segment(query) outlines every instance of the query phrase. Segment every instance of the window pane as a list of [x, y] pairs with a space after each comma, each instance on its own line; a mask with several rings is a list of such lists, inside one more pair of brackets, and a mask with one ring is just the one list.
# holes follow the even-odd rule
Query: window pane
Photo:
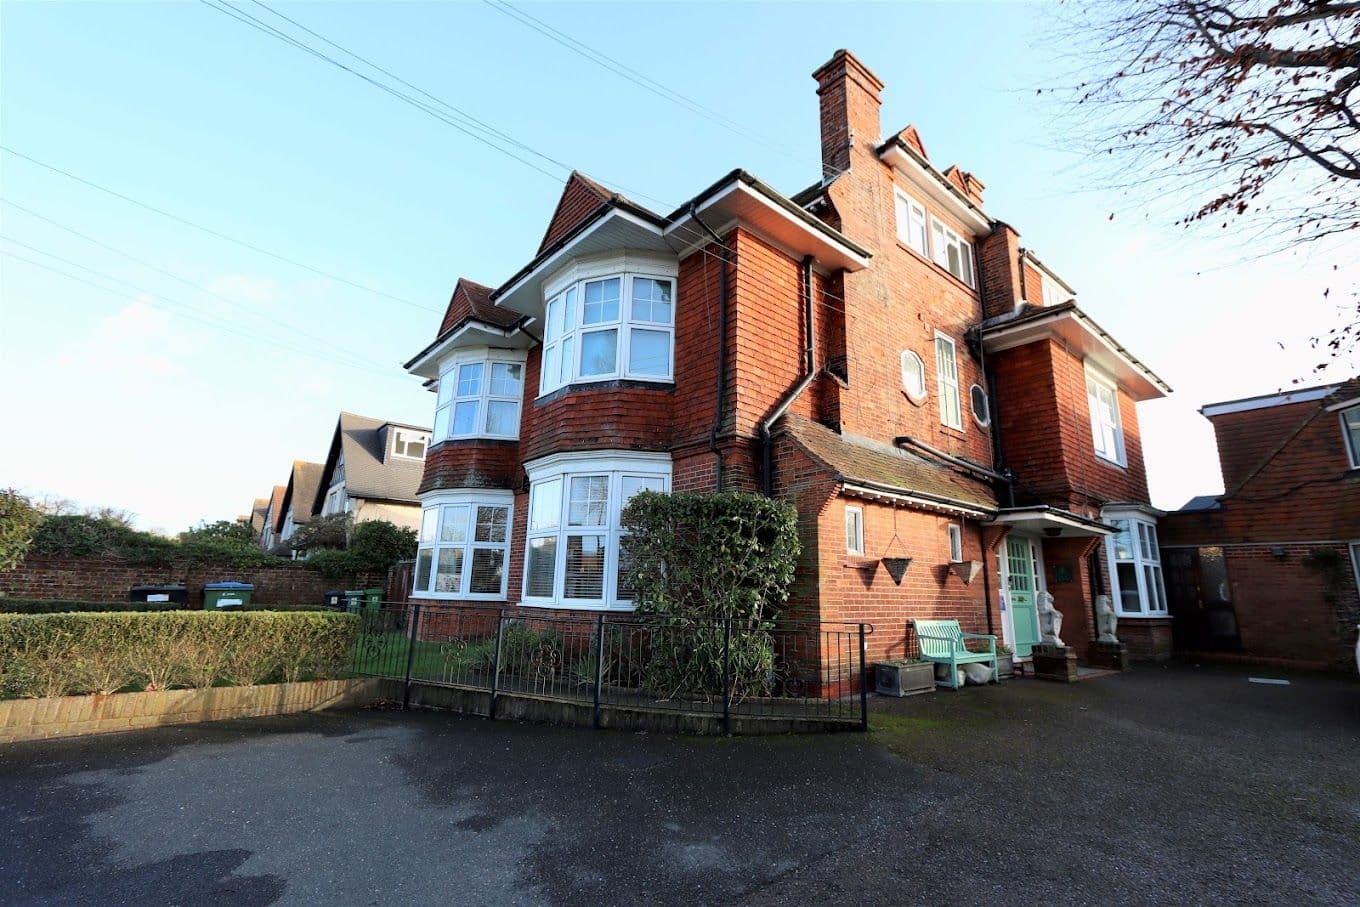
[[571, 478], [568, 518], [568, 525], [577, 526], [602, 526], [606, 524], [608, 512], [608, 476], [580, 476]]
[[597, 600], [603, 598], [603, 585], [606, 535], [586, 535], [582, 536], [568, 536], [566, 540], [566, 560], [564, 598]]
[[483, 363], [472, 363], [461, 366], [458, 373], [457, 396], [462, 397], [479, 395], [481, 390]]
[[532, 491], [532, 507], [529, 526], [530, 530], [552, 529], [559, 525], [562, 490], [562, 479], [556, 478], [534, 484]]
[[437, 401], [440, 405], [450, 402], [453, 396], [456, 384], [456, 379], [452, 373], [447, 373], [440, 377], [438, 388]]
[[475, 594], [501, 594], [504, 572], [504, 551], [500, 549], [475, 549], [472, 555], [471, 574], [468, 592]]
[[913, 398], [918, 400], [924, 397], [926, 392], [924, 366], [922, 361], [918, 355], [911, 351], [904, 351], [901, 355], [901, 365], [902, 379], [904, 390]]
[[456, 403], [454, 410], [453, 428], [452, 433], [456, 435], [468, 435], [475, 434], [477, 430], [477, 415], [479, 407], [479, 403], [475, 401]]
[[506, 539], [506, 533], [508, 517], [508, 508], [501, 506], [478, 506], [477, 511], [477, 518], [474, 538], [475, 542], [498, 542], [503, 543]]
[[555, 387], [559, 383], [561, 376], [559, 362], [560, 350], [559, 346], [544, 347], [542, 362], [542, 376], [541, 385], [545, 388]]
[[578, 291], [574, 286], [567, 290], [564, 298], [563, 327], [564, 331], [570, 331], [576, 326], [576, 322]]
[[501, 363], [492, 363], [490, 393], [495, 396], [519, 396], [521, 391], [522, 375], [522, 368], [521, 364]]
[[560, 369], [558, 373], [558, 378], [561, 383], [565, 383], [571, 379], [575, 365], [575, 336], [569, 336], [563, 340], [561, 347], [561, 354]]
[[1351, 464], [1360, 466], [1360, 407], [1354, 407], [1341, 412], [1343, 431], [1347, 444]]
[[606, 280], [587, 282], [584, 287], [585, 294], [582, 321], [584, 325], [603, 323], [619, 320], [620, 278], [611, 278]]
[[560, 337], [563, 331], [563, 298], [559, 296], [548, 303], [546, 316], [545, 341], [550, 342]]
[[433, 550], [428, 548], [419, 550], [416, 564], [414, 590], [424, 592], [429, 590], [430, 577], [433, 554]]
[[660, 492], [664, 492], [664, 480], [660, 477], [623, 476], [621, 480], [621, 491], [622, 499], [621, 506], [627, 504], [632, 497], [640, 491], [645, 490]]
[[629, 373], [638, 375], [665, 376], [670, 375], [670, 336], [668, 332], [633, 329], [630, 338]]
[[1115, 558], [1119, 561], [1125, 561], [1134, 559], [1134, 551], [1131, 527], [1131, 522], [1127, 520], [1116, 520], [1114, 524], [1118, 533], [1114, 537]]
[[423, 510], [419, 541], [424, 542], [434, 541], [437, 530], [439, 516], [439, 509], [434, 507]]
[[616, 601], [632, 601], [635, 597], [635, 590], [628, 581], [628, 573], [632, 564], [632, 558], [629, 552], [625, 537], [621, 540], [616, 575]]
[[544, 598], [551, 597], [554, 591], [554, 579], [557, 545], [557, 537], [528, 539], [528, 546], [526, 572], [527, 579], [526, 592], [527, 596]]
[[468, 505], [444, 506], [440, 538], [441, 542], [461, 543], [466, 541], [469, 510]]
[[580, 374], [584, 376], [611, 374], [616, 370], [617, 354], [617, 330], [607, 330], [583, 334], [581, 338], [581, 359]]
[[1122, 610], [1128, 613], [1142, 613], [1142, 607], [1139, 592], [1139, 573], [1137, 567], [1132, 564], [1121, 563], [1117, 565], [1117, 574], [1120, 591], [1121, 604]]
[[670, 324], [672, 319], [671, 285], [669, 281], [662, 281], [649, 278], [633, 278], [633, 296], [631, 314], [632, 320], [664, 324]]
[[444, 593], [456, 593], [461, 592], [461, 578], [464, 550], [460, 548], [439, 548], [438, 552], [434, 591]]
[[1156, 562], [1160, 562], [1160, 552], [1157, 537], [1157, 532], [1155, 526], [1147, 526], [1147, 549], [1143, 552], [1144, 558]]
[[514, 436], [518, 434], [519, 403], [493, 400], [488, 402], [486, 433], [490, 435], [503, 436]]

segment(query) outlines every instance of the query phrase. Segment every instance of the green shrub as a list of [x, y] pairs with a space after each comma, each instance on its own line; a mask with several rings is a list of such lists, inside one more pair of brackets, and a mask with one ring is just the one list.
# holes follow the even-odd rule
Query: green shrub
[[361, 522], [352, 529], [347, 550], [323, 549], [308, 556], [304, 563], [328, 579], [340, 580], [364, 573], [385, 573], [395, 562], [415, 558], [417, 546], [417, 534], [412, 530], [381, 520]]
[[41, 514], [32, 506], [28, 499], [12, 489], [0, 490], [0, 571], [14, 569], [22, 562], [42, 518]]
[[214, 523], [182, 534], [179, 540], [139, 531], [112, 517], [80, 515], [58, 515], [43, 518], [33, 535], [30, 553], [35, 555], [84, 557], [102, 555], [116, 555], [133, 564], [148, 566], [166, 566], [177, 563], [210, 563], [241, 568], [277, 565], [278, 559], [257, 549], [252, 541], [223, 531]]
[[160, 612], [21, 614], [0, 614], [0, 697], [52, 696], [115, 691], [126, 688], [167, 689], [179, 686], [207, 687], [223, 680], [239, 685], [343, 676], [348, 662], [359, 620], [354, 615], [310, 612], [251, 612], [230, 614], [196, 611]]
[[634, 496], [624, 511], [625, 583], [635, 590], [636, 613], [656, 629], [648, 634], [649, 656], [642, 682], [661, 696], [683, 692], [713, 695], [722, 691], [725, 621], [732, 621], [732, 632], [728, 646], [733, 695], [766, 695], [775, 681], [774, 644], [770, 622], [787, 599], [800, 549], [796, 510], [790, 505], [757, 495], [742, 493], [707, 494], [642, 492]]

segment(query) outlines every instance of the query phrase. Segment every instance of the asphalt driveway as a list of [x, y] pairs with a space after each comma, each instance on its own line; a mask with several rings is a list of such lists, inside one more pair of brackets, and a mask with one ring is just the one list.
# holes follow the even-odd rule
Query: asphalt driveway
[[1249, 684], [1247, 670], [1151, 667], [1070, 687], [1031, 681], [875, 704], [873, 733], [810, 737], [704, 739], [538, 727], [431, 713], [349, 712], [235, 722], [0, 748], [0, 902], [7, 904], [174, 904], [825, 903], [1360, 903], [1360, 682], [1294, 675], [1290, 686]]

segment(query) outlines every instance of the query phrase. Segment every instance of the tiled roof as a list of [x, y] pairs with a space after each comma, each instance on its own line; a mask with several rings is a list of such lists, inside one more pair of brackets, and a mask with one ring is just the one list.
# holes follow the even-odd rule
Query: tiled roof
[[323, 470], [323, 464], [297, 460], [293, 463], [291, 476], [284, 496], [285, 510], [292, 512], [294, 525], [301, 525], [310, 521], [313, 515], [313, 507]]
[[273, 532], [277, 532], [281, 530], [284, 518], [282, 505], [287, 488], [287, 485], [275, 485], [272, 490], [269, 504]]
[[334, 472], [338, 454], [343, 452], [346, 493], [354, 497], [414, 504], [418, 502], [417, 493], [424, 467], [424, 460], [389, 455], [392, 441], [391, 430], [395, 428], [430, 434], [431, 428], [390, 422], [349, 413], [341, 412], [331, 448], [315, 493], [314, 511], [320, 512]]
[[847, 438], [824, 426], [797, 415], [790, 414], [784, 417], [783, 430], [811, 456], [836, 472], [841, 479], [849, 483], [861, 482], [896, 490], [903, 494], [923, 496], [994, 512], [998, 507], [995, 495], [987, 484], [903, 451], [870, 442]]
[[451, 295], [439, 333], [441, 337], [471, 319], [501, 327], [510, 327], [519, 321], [522, 316], [494, 304], [490, 298], [493, 289], [465, 278], [459, 278]]

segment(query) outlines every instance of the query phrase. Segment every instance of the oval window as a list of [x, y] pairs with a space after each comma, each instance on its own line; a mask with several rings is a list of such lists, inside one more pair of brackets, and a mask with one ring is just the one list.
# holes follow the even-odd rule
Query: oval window
[[926, 397], [926, 378], [923, 360], [915, 352], [908, 350], [901, 353], [901, 373], [903, 389], [909, 399], [918, 404], [924, 401]]
[[970, 400], [973, 418], [982, 427], [987, 427], [990, 423], [990, 414], [987, 394], [979, 384], [973, 384], [970, 389]]

